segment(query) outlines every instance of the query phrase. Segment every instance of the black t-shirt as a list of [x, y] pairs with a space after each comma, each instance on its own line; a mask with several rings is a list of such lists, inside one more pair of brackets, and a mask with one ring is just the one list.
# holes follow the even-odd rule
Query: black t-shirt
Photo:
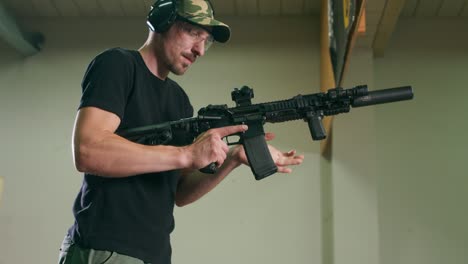
[[[175, 194], [179, 177], [179, 171], [169, 171], [160, 173], [153, 173], [123, 178], [108, 178], [85, 174], [83, 183], [73, 206], [75, 221], [69, 232], [74, 242], [82, 247], [116, 252], [138, 258], [146, 262], [166, 264], [171, 262], [170, 234], [174, 228], [173, 210]], [[121, 118], [121, 122], [118, 129], [122, 129], [143, 126], [181, 119], [193, 116], [193, 109], [186, 94], [178, 84], [170, 79], [162, 80], [154, 76], [146, 66], [138, 51], [115, 48], [99, 54], [89, 65], [82, 83], [83, 93], [79, 108], [93, 106], [114, 113]]]

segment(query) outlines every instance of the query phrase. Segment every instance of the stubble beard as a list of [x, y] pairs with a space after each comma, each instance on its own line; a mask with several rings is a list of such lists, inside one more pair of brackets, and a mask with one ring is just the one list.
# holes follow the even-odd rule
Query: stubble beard
[[156, 47], [157, 58], [158, 56], [161, 60], [163, 66], [170, 72], [176, 75], [183, 75], [188, 69], [190, 65], [186, 63], [180, 58], [177, 57], [183, 57], [181, 53], [175, 56], [171, 55], [171, 52], [164, 52], [165, 48], [163, 45]]
[[190, 66], [186, 64], [182, 64], [182, 67], [178, 67], [178, 66], [174, 64], [170, 64], [169, 67], [170, 72], [171, 72], [176, 75], [180, 75], [178, 76], [185, 74], [189, 67]]
[[177, 58], [172, 59], [166, 58], [166, 63], [165, 63], [170, 72], [176, 75], [183, 75], [188, 69], [190, 65], [180, 60], [175, 59]]

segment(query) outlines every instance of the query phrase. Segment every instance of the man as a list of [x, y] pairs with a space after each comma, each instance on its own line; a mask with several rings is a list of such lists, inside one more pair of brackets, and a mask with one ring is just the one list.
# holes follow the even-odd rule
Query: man
[[[185, 0], [175, 1], [159, 0], [154, 5], [148, 17], [148, 24], [151, 30], [147, 40], [138, 51], [115, 48], [99, 54], [89, 65], [82, 83], [83, 93], [76, 119], [73, 137], [74, 162], [78, 170], [84, 173], [84, 180], [73, 207], [75, 222], [68, 232], [62, 245], [59, 263], [151, 263], [166, 264], [171, 262], [170, 234], [174, 227], [173, 210], [174, 204], [181, 206], [194, 202], [212, 189], [234, 169], [243, 164], [249, 165], [241, 145], [229, 149], [222, 138], [231, 134], [246, 131], [247, 127], [242, 125], [213, 129], [201, 135], [193, 142], [176, 142], [183, 147], [171, 146], [147, 146], [131, 142], [115, 134], [115, 130], [154, 124], [193, 116], [193, 109], [187, 96], [180, 86], [168, 77], [169, 73], [182, 75], [199, 57], [203, 56], [213, 41], [226, 42], [230, 36], [230, 30], [228, 26], [214, 19], [212, 7], [206, 0]], [[288, 173], [292, 170], [286, 166], [300, 164], [304, 157], [300, 155], [296, 156], [294, 150], [283, 154], [274, 147], [268, 146], [279, 172]], [[197, 171], [213, 162], [220, 164], [216, 174], [203, 174]], [[273, 134], [266, 134], [267, 141], [272, 138]]]

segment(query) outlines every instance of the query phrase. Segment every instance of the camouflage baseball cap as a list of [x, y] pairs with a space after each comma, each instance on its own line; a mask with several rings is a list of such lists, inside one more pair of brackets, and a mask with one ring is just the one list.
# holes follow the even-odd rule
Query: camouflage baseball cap
[[219, 21], [214, 18], [214, 11], [211, 4], [208, 0], [178, 0], [177, 3], [177, 11], [178, 15], [189, 21], [202, 26], [208, 26], [212, 28], [212, 34], [215, 40], [219, 42], [224, 43], [228, 41], [230, 37], [230, 30], [229, 26]]

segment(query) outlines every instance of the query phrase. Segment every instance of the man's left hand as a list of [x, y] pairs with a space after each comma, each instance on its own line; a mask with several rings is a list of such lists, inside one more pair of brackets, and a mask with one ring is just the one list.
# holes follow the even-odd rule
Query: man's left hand
[[[282, 152], [272, 145], [268, 144], [268, 147], [273, 160], [278, 169], [278, 172], [283, 173], [291, 173], [292, 169], [288, 166], [294, 165], [298, 165], [303, 162], [304, 156], [302, 155], [296, 155], [296, 150], [291, 150], [287, 152]], [[249, 166], [248, 160], [245, 153], [243, 146], [240, 145], [230, 149], [229, 153], [232, 158], [236, 159], [239, 163], [244, 164]], [[265, 133], [265, 141], [271, 141], [276, 136], [272, 133]]]

